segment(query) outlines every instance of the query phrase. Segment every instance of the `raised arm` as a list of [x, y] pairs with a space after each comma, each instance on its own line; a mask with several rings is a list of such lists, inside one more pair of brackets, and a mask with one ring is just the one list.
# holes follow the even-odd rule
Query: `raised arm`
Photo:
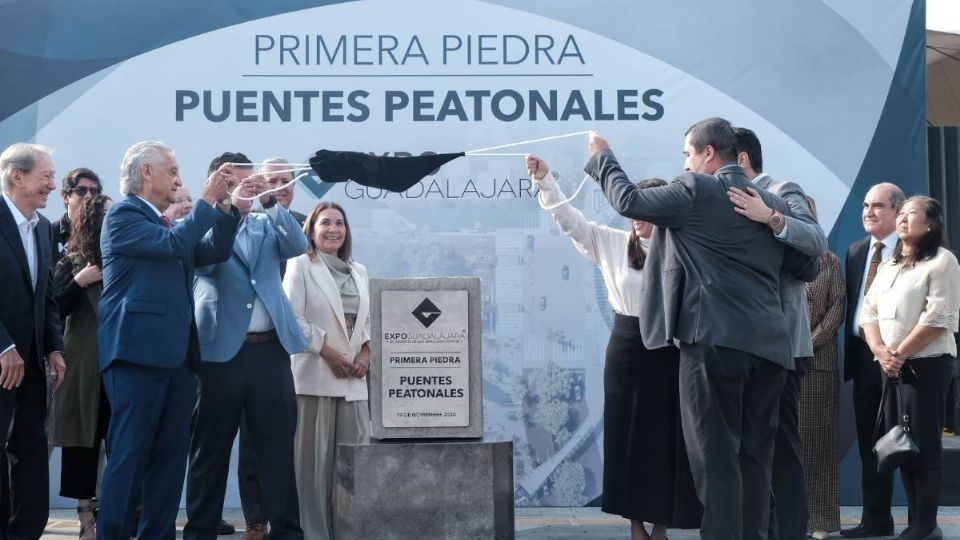
[[559, 204], [567, 198], [555, 180], [555, 173], [550, 173], [546, 162], [533, 155], [527, 157], [528, 170], [539, 189], [538, 202], [553, 218], [563, 233], [572, 240], [573, 244], [582, 254], [595, 263], [599, 264], [604, 248], [619, 236], [622, 245], [623, 232], [610, 229], [587, 219], [580, 210], [568, 203]]
[[676, 180], [667, 186], [650, 188], [641, 190], [630, 181], [604, 140], [594, 134], [591, 138], [591, 151], [596, 151], [585, 167], [584, 171], [599, 182], [612, 208], [624, 217], [641, 220], [663, 227], [678, 227], [685, 224], [693, 207], [695, 182]]

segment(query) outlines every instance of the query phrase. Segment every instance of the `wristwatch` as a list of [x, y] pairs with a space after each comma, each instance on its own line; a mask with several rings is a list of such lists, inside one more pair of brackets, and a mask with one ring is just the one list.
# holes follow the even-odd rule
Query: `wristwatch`
[[775, 210], [769, 219], [768, 218], [767, 225], [773, 230], [777, 230], [781, 228], [784, 222], [784, 219], [782, 214], [776, 211]]
[[275, 196], [271, 194], [267, 202], [263, 204], [262, 205], [264, 209], [268, 209], [274, 207], [277, 203], [278, 202]]

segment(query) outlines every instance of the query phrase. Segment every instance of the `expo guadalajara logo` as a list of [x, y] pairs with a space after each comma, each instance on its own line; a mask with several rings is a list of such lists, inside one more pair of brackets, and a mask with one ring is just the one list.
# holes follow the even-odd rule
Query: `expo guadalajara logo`
[[429, 328], [440, 316], [442, 312], [439, 309], [429, 298], [425, 298], [413, 311], [412, 314], [425, 328]]

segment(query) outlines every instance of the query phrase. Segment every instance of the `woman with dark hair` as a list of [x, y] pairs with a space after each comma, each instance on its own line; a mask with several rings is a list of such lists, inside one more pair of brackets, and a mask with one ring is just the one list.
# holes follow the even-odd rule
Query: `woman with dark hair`
[[[651, 350], [644, 347], [639, 330], [639, 298], [644, 277], [642, 272], [654, 227], [643, 221], [631, 220], [630, 232], [593, 223], [572, 205], [560, 203], [566, 198], [543, 160], [535, 156], [527, 156], [527, 169], [540, 190], [538, 200], [582, 254], [597, 265], [605, 283], [609, 302], [614, 311], [614, 322], [606, 353], [604, 372], [604, 424], [603, 511], [623, 516], [631, 521], [631, 539], [636, 540], [665, 540], [667, 528], [697, 528], [700, 524], [702, 509], [696, 495], [681, 431], [678, 396], [679, 352], [673, 347]], [[636, 184], [641, 189], [667, 185], [662, 179], [651, 179]], [[654, 524], [649, 534], [644, 523]]]
[[881, 403], [882, 426], [878, 436], [884, 434], [901, 420], [894, 385], [899, 385], [904, 417], [909, 418], [909, 433], [920, 452], [899, 467], [908, 502], [908, 526], [898, 538], [909, 540], [935, 540], [943, 536], [936, 522], [942, 479], [942, 447], [941, 434], [944, 424], [944, 399], [957, 351], [953, 333], [957, 331], [960, 308], [960, 267], [955, 256], [946, 247], [941, 206], [935, 199], [916, 195], [905, 202], [897, 216], [897, 232], [899, 240], [890, 259], [882, 263], [863, 303], [860, 322], [865, 339], [881, 368], [885, 379], [884, 397]]
[[333, 537], [333, 492], [337, 445], [341, 443], [356, 444], [366, 442], [369, 437], [369, 417], [366, 375], [369, 364], [369, 343], [370, 335], [368, 277], [365, 267], [351, 260], [351, 230], [344, 209], [335, 202], [321, 201], [305, 220], [304, 231], [308, 240], [307, 253], [289, 261], [283, 285], [309, 346], [306, 351], [293, 355], [292, 364], [298, 409], [298, 419], [295, 443], [295, 459], [301, 523], [305, 539], [324, 540]]
[[53, 397], [51, 408], [51, 445], [62, 448], [60, 496], [78, 499], [77, 509], [81, 527], [80, 538], [84, 540], [96, 538], [95, 526], [96, 492], [101, 444], [106, 434], [110, 413], [109, 404], [101, 387], [97, 343], [97, 306], [102, 289], [100, 238], [102, 223], [112, 201], [106, 196], [98, 195], [85, 199], [72, 219], [72, 229], [65, 253], [55, 269], [55, 295], [64, 325], [64, 354], [67, 365], [66, 376], [60, 389]]

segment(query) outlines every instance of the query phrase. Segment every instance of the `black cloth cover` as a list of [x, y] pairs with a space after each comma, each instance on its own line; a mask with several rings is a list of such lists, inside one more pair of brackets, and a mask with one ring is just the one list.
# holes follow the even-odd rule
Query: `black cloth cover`
[[465, 155], [464, 152], [403, 157], [387, 157], [349, 151], [333, 151], [324, 149], [316, 152], [315, 156], [310, 158], [309, 163], [321, 180], [328, 182], [344, 182], [350, 180], [363, 185], [398, 192], [404, 191], [416, 184], [421, 179], [449, 161]]

